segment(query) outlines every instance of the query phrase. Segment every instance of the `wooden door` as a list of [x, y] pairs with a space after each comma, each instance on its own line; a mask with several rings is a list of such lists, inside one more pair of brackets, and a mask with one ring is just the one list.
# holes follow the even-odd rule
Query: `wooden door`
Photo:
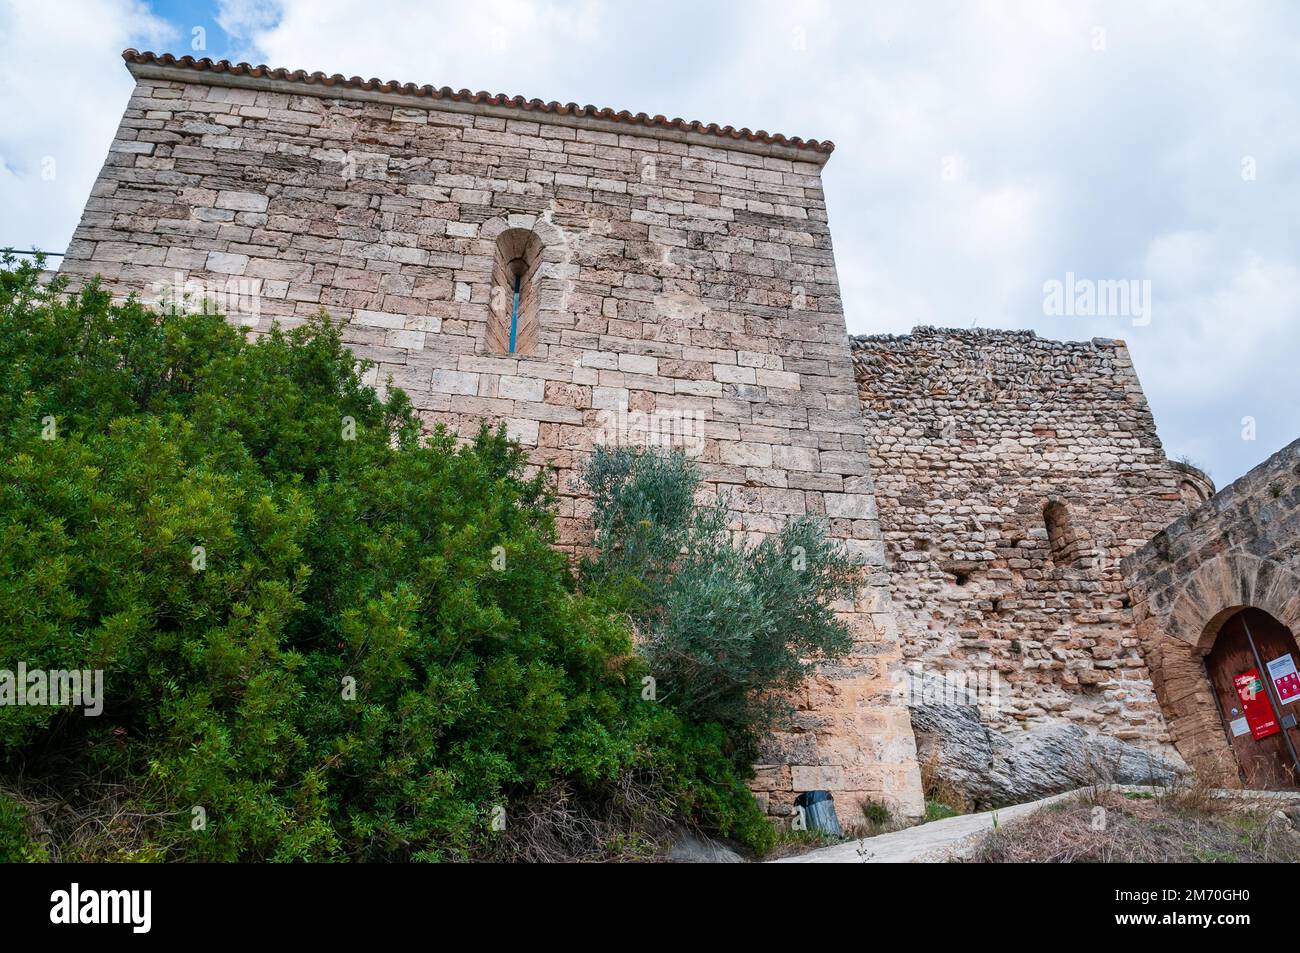
[[[1252, 789], [1296, 789], [1299, 776], [1294, 752], [1300, 752], [1300, 693], [1295, 690], [1296, 678], [1285, 676], [1285, 671], [1300, 666], [1300, 651], [1290, 630], [1262, 610], [1246, 609], [1225, 622], [1206, 661], [1206, 669], [1217, 696], [1226, 731], [1236, 755], [1244, 783]], [[1241, 688], [1250, 672], [1258, 675], [1258, 692], [1244, 695]]]

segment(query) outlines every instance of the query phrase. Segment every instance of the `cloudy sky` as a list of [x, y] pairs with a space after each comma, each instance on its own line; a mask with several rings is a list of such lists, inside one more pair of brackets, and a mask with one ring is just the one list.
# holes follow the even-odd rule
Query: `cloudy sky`
[[[905, 332], [920, 324], [1032, 329], [1051, 338], [1121, 337], [1128, 341], [1169, 454], [1198, 461], [1223, 486], [1300, 433], [1300, 4], [1289, 2], [914, 2], [627, 0], [366, 0], [58, 0], [0, 0], [0, 246], [65, 249], [131, 89], [119, 52], [127, 47], [603, 105], [834, 140], [838, 146], [824, 176], [850, 332]], [[1139, 293], [1125, 313], [1051, 314], [1044, 288], [1073, 274], [1075, 283], [1127, 281]]]

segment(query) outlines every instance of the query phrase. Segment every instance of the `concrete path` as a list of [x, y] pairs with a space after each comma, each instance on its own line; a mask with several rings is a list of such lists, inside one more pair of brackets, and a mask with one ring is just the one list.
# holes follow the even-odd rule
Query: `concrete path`
[[[944, 862], [960, 858], [975, 846], [977, 838], [997, 825], [1003, 825], [1028, 815], [1050, 804], [1076, 796], [1085, 789], [1081, 788], [1035, 801], [991, 811], [954, 817], [919, 825], [906, 829], [816, 850], [801, 855], [780, 859], [772, 863], [909, 863]], [[1268, 801], [1295, 802], [1300, 796], [1294, 792], [1235, 790], [1217, 790], [1215, 796]], [[1124, 785], [1118, 789], [1129, 793], [1156, 792], [1156, 788]]]
[[774, 863], [886, 863], [941, 862], [950, 859], [961, 846], [969, 847], [978, 835], [994, 828], [994, 816], [1000, 825], [1032, 813], [1047, 805], [1073, 796], [1076, 792], [1072, 791], [1035, 801], [981, 813], [957, 816], [863, 839], [816, 850], [801, 855], [780, 859]]

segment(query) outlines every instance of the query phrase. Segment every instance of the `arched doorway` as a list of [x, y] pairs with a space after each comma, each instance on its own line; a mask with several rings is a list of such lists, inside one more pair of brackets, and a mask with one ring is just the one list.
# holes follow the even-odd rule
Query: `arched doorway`
[[1300, 650], [1291, 631], [1270, 614], [1259, 609], [1245, 608], [1233, 614], [1223, 623], [1204, 662], [1217, 699], [1223, 722], [1246, 787], [1263, 789], [1300, 788]]

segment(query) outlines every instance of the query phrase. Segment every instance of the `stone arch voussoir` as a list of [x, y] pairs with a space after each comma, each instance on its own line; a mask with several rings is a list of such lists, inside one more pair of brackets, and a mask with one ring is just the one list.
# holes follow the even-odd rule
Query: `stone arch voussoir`
[[1300, 633], [1300, 578], [1275, 561], [1241, 553], [1228, 553], [1201, 564], [1183, 585], [1167, 618], [1166, 627], [1168, 634], [1192, 647], [1202, 655], [1209, 651], [1223, 623], [1237, 611], [1250, 607], [1264, 610], [1296, 633]]
[[487, 243], [494, 243], [502, 233], [512, 229], [521, 229], [530, 231], [537, 235], [543, 246], [543, 261], [563, 261], [565, 257], [564, 250], [567, 244], [567, 239], [564, 231], [546, 218], [530, 214], [512, 214], [507, 216], [498, 216], [481, 223], [478, 232], [478, 240]]

